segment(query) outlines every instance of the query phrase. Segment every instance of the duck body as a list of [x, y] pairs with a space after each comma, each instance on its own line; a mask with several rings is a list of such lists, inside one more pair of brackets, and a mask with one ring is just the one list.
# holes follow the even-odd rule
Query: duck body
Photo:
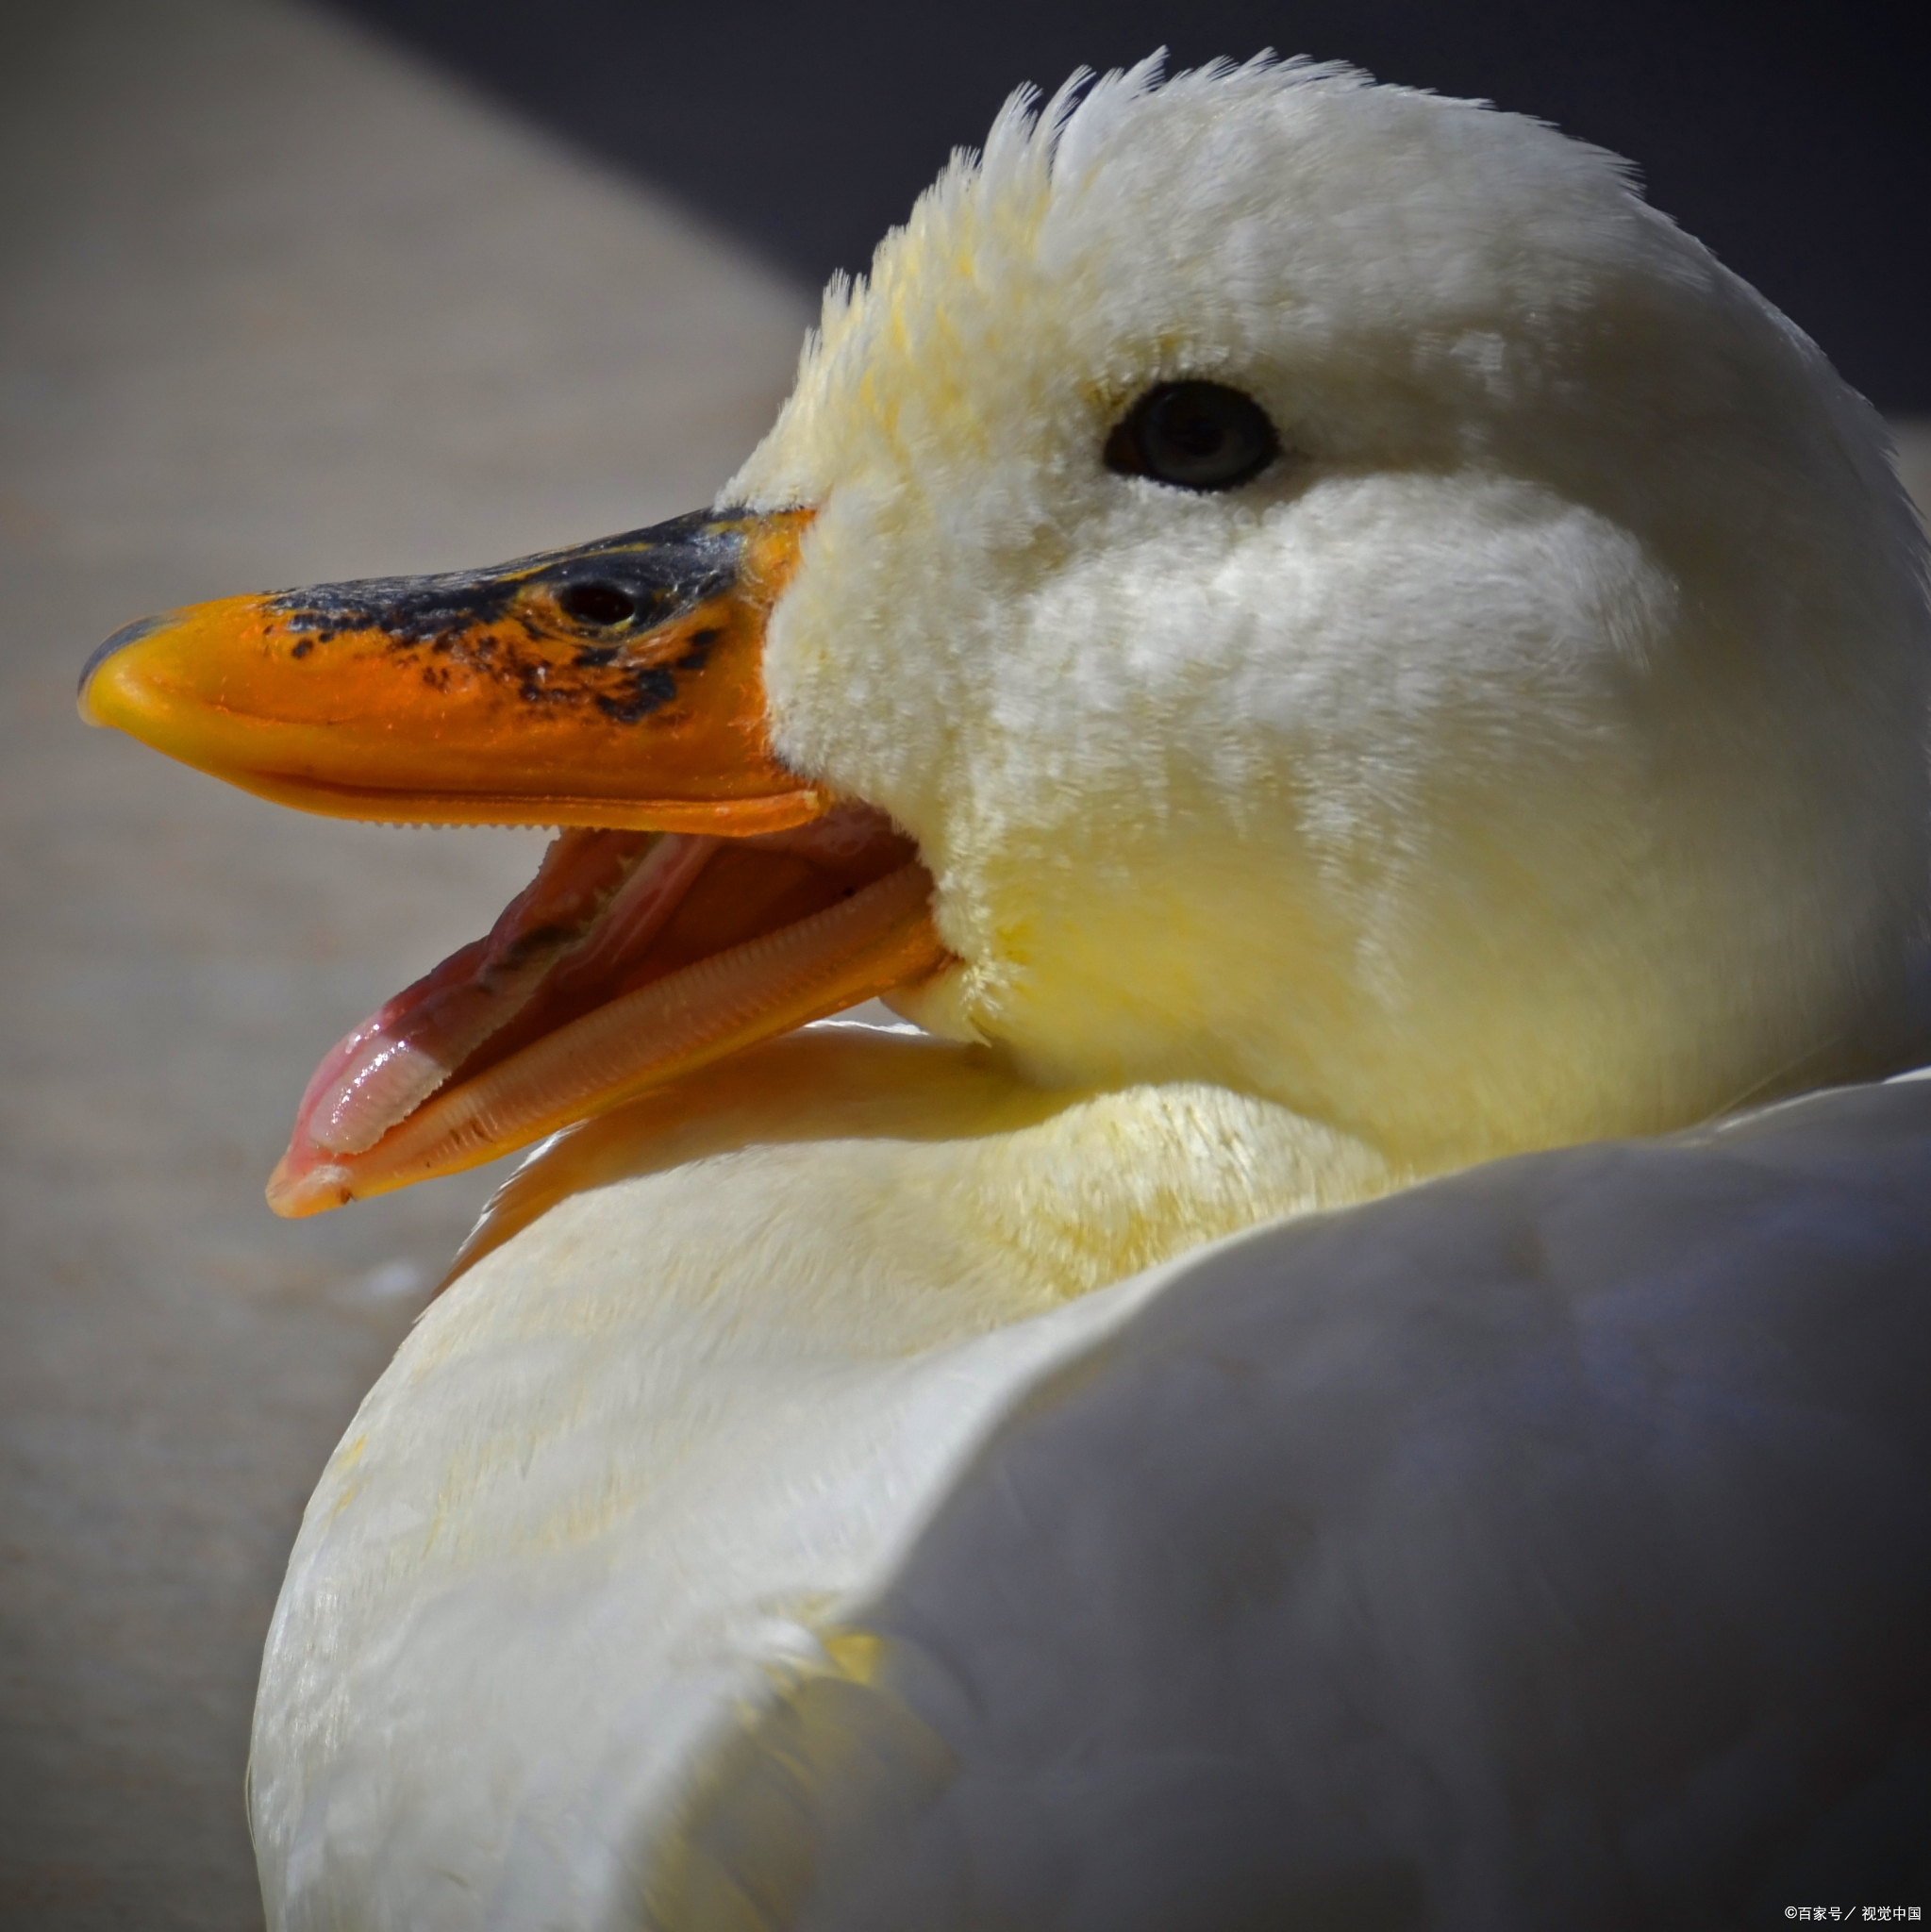
[[[309, 1506], [267, 1652], [251, 1776], [258, 1849], [276, 1924], [1123, 1928], [1295, 1922], [1455, 1927], [1754, 1924], [1794, 1897], [1912, 1888], [1931, 1761], [1931, 1080], [1842, 1089], [1681, 1138], [1516, 1158], [1367, 1207], [1282, 1219], [1066, 1301], [1064, 1250], [1045, 1268], [992, 1244], [972, 1211], [957, 1130], [976, 1103], [983, 1174], [1016, 1159], [1036, 1175], [1090, 1133], [1135, 1153], [1111, 1201], [1082, 1201], [1072, 1240], [1145, 1213], [1133, 1184], [1191, 1141], [1207, 1195], [1297, 1138], [1279, 1110], [1221, 1109], [1209, 1090], [1111, 1096], [1014, 1129], [1036, 1106], [957, 1048], [802, 1036], [755, 1058], [702, 1139], [731, 1138], [796, 1080], [857, 1139], [763, 1143], [684, 1164], [691, 1122], [610, 1122], [552, 1186], [582, 1187], [484, 1256], [429, 1312], [361, 1410]], [[1334, 1195], [1380, 1180], [1358, 1149], [1324, 1148]], [[835, 1281], [788, 1271], [818, 1251], [844, 1257]], [[649, 1224], [671, 1265], [640, 1265], [635, 1230]], [[1226, 1221], [1281, 1203], [1220, 1197]]]
[[[1152, 65], [1009, 108], [827, 307], [778, 423], [708, 513], [484, 572], [246, 597], [129, 627], [89, 666], [85, 708], [257, 792], [329, 812], [574, 826], [491, 934], [402, 993], [324, 1060], [270, 1199], [308, 1213], [549, 1134], [361, 1410], [310, 1503], [270, 1640], [257, 1710], [250, 1810], [275, 1927], [1226, 1924], [1578, 1925], [1729, 1912], [1821, 1833], [1877, 1844], [1923, 1758], [1924, 1436], [1903, 1396], [1925, 1368], [1925, 1086], [1869, 1086], [1931, 1055], [1931, 652], [1923, 541], [1872, 414], [1797, 330], [1634, 192], [1620, 163], [1535, 123], [1302, 62], [1156, 77]], [[879, 992], [936, 1039], [787, 1030]], [[1767, 1581], [1817, 1548], [1847, 1582], [1807, 1603]], [[1729, 1129], [1739, 1108], [1856, 1081]]]

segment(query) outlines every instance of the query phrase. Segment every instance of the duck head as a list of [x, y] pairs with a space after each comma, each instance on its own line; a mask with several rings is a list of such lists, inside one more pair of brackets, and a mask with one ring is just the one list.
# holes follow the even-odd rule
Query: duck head
[[1364, 1138], [1416, 1172], [1528, 1146], [1682, 1124], [1748, 1098], [1894, 1064], [1923, 1027], [1931, 655], [1920, 536], [1871, 412], [1794, 328], [1635, 193], [1620, 162], [1533, 122], [1297, 62], [1157, 77], [1151, 65], [1004, 110], [980, 158], [957, 158], [857, 286], [835, 284], [778, 423], [707, 516], [483, 573], [238, 599], [129, 628], [89, 667], [83, 709], [267, 796], [350, 816], [574, 825], [496, 930], [358, 1028], [317, 1074], [277, 1188], [293, 1212], [471, 1163], [769, 1033], [879, 991], [931, 1029], [989, 1042], [1026, 1079], [1082, 1087], [1201, 1078], [1265, 1096]]

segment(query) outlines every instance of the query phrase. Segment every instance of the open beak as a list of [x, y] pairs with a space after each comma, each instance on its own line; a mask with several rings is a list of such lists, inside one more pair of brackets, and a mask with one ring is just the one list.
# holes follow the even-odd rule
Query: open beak
[[948, 958], [930, 924], [930, 877], [889, 819], [792, 774], [772, 754], [761, 673], [765, 625], [794, 567], [809, 512], [703, 514], [491, 570], [225, 599], [130, 625], [97, 650], [81, 677], [81, 713], [262, 796], [338, 817], [446, 824], [541, 824], [568, 827], [491, 932], [396, 995], [329, 1052], [311, 1080], [268, 1195], [277, 1212], [299, 1216], [480, 1163], [768, 1037], [928, 975]]

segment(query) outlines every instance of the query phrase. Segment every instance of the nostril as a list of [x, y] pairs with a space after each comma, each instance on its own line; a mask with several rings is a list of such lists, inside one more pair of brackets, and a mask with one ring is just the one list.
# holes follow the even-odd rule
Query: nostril
[[84, 664], [78, 682], [78, 693], [84, 698], [90, 683], [102, 665], [116, 653], [148, 636], [170, 621], [168, 613], [141, 618], [124, 626], [94, 649]]
[[621, 587], [605, 581], [592, 580], [568, 585], [557, 593], [558, 607], [573, 621], [601, 627], [608, 627], [627, 622], [637, 614], [636, 599]]

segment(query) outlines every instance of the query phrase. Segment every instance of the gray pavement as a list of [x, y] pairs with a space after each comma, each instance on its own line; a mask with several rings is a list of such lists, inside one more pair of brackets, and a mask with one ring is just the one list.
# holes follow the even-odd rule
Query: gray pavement
[[786, 388], [808, 307], [801, 291], [630, 185], [616, 183], [330, 19], [273, 0], [16, 0], [0, 25], [0, 1926], [241, 1928], [260, 1922], [240, 1793], [256, 1661], [288, 1546], [311, 1479], [491, 1184], [473, 1175], [296, 1225], [275, 1221], [259, 1191], [315, 1056], [376, 1001], [485, 925], [531, 872], [542, 835], [396, 831], [308, 820], [229, 791], [75, 718], [74, 677], [92, 643], [141, 612], [240, 589], [482, 561], [645, 523], [703, 503], [762, 429]]
[[[805, 294], [630, 184], [616, 182], [337, 22], [275, 0], [15, 0], [0, 27], [0, 1926], [242, 1928], [260, 1923], [239, 1795], [257, 1654], [301, 1505], [315, 1473], [492, 1182], [470, 1175], [297, 1225], [274, 1221], [259, 1193], [315, 1056], [381, 997], [483, 926], [531, 872], [540, 834], [402, 833], [304, 819], [227, 791], [74, 718], [74, 675], [92, 643], [141, 612], [240, 589], [478, 562], [651, 521], [703, 502], [771, 418], [808, 313]], [[1931, 487], [1931, 434], [1909, 446]]]

